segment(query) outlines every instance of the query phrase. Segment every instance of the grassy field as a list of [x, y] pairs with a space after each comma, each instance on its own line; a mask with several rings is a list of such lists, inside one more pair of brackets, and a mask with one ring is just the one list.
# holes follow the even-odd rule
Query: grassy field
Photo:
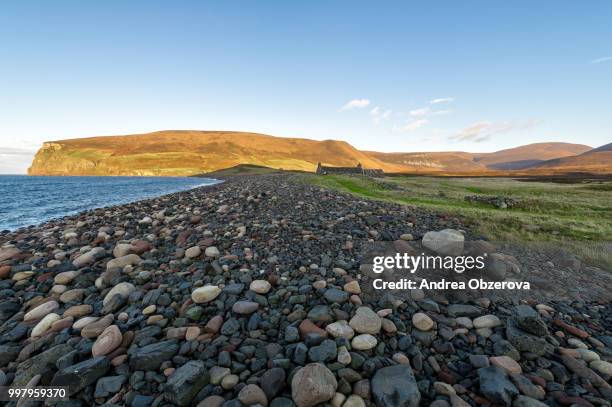
[[[599, 180], [588, 183], [576, 183], [566, 184], [547, 182], [526, 182], [508, 178], [459, 178], [404, 176], [373, 178], [336, 175], [321, 176], [303, 175], [302, 181], [370, 198], [427, 208], [447, 213], [461, 217], [475, 230], [490, 239], [546, 248], [562, 248], [577, 254], [589, 263], [612, 269], [612, 180]], [[489, 204], [467, 202], [465, 197], [474, 195], [507, 197], [518, 201], [518, 205], [509, 209], [501, 209]]]

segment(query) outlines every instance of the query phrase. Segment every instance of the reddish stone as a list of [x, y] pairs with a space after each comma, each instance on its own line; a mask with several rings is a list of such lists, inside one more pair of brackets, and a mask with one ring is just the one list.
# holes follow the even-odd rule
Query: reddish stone
[[469, 395], [471, 399], [475, 401], [478, 406], [490, 406], [492, 403], [488, 400], [480, 396], [473, 393], [470, 393]]
[[99, 236], [95, 238], [90, 245], [93, 247], [95, 247], [103, 243], [105, 243], [106, 239], [104, 237], [100, 236]]
[[5, 266], [0, 266], [0, 280], [9, 276], [12, 268], [8, 265], [3, 265]]
[[121, 348], [128, 348], [133, 340], [135, 336], [135, 335], [134, 331], [128, 331], [123, 334], [122, 344], [121, 342], [120, 347]]
[[208, 333], [212, 333], [217, 334], [220, 329], [223, 323], [223, 317], [219, 315], [217, 315], [209, 320], [205, 326], [204, 331]]
[[48, 280], [48, 279], [52, 277], [53, 273], [49, 272], [50, 273], [45, 273], [40, 275], [36, 277], [37, 282], [42, 283]]
[[300, 324], [298, 328], [301, 337], [302, 337], [303, 340], [308, 334], [313, 333], [325, 337], [327, 337], [327, 332], [319, 327], [309, 320], [305, 318]]
[[456, 383], [456, 379], [454, 377], [450, 372], [444, 371], [440, 371], [439, 373], [438, 371], [438, 376], [439, 380], [452, 385]]
[[539, 385], [544, 388], [546, 388], [546, 383], [545, 379], [539, 376], [531, 374], [526, 374], [525, 376], [531, 380], [533, 384]]
[[565, 322], [559, 319], [555, 319], [554, 321], [553, 319], [553, 324], [573, 335], [578, 337], [582, 339], [585, 339], [589, 337], [588, 333], [578, 328], [568, 324]]
[[556, 399], [557, 402], [563, 405], [575, 405], [587, 407], [595, 407], [591, 403], [584, 399], [579, 397], [574, 397], [565, 395]]
[[50, 330], [54, 332], [58, 332], [66, 328], [71, 328], [74, 321], [74, 318], [70, 316], [68, 317], [64, 318], [54, 322], [51, 326]]
[[131, 243], [131, 250], [130, 248], [131, 253], [139, 255], [151, 250], [152, 248], [151, 244], [147, 241], [143, 240], [136, 240]]

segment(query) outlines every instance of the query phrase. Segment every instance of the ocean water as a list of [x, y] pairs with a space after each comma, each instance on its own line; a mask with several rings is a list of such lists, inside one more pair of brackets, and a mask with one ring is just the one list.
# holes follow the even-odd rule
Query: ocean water
[[207, 178], [167, 177], [81, 177], [0, 175], [0, 230], [14, 230], [26, 226], [39, 224], [52, 219], [74, 214], [89, 209], [127, 203], [190, 189], [200, 186], [211, 185], [221, 181]]

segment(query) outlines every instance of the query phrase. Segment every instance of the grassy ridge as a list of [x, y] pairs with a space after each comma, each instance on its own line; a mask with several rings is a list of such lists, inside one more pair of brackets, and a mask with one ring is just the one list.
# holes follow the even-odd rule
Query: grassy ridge
[[[372, 178], [337, 175], [325, 176], [303, 175], [304, 182], [355, 194], [360, 196], [437, 210], [461, 217], [477, 231], [492, 240], [505, 241], [536, 246], [566, 249], [597, 265], [612, 269], [612, 254], [609, 240], [612, 235], [612, 203], [609, 192], [612, 188], [612, 182], [604, 181], [588, 184], [560, 184], [544, 182], [524, 182], [508, 178], [448, 178], [403, 176], [399, 177]], [[499, 209], [492, 205], [481, 203], [470, 203], [464, 199], [469, 195], [503, 196], [519, 201], [519, 205], [510, 209]]]

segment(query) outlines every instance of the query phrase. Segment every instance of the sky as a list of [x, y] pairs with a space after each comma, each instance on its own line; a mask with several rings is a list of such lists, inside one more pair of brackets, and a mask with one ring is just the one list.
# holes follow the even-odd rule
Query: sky
[[25, 173], [34, 153], [44, 141], [81, 137], [137, 133], [173, 129], [250, 131], [280, 136], [346, 140], [360, 149], [383, 151], [460, 151], [487, 152], [535, 142], [560, 141], [597, 146], [612, 142], [612, 2], [606, 0], [589, 2], [529, 1], [498, 2], [484, 1], [381, 2], [341, 1], [128, 1], [14, 1], [0, 4], [0, 173]]

